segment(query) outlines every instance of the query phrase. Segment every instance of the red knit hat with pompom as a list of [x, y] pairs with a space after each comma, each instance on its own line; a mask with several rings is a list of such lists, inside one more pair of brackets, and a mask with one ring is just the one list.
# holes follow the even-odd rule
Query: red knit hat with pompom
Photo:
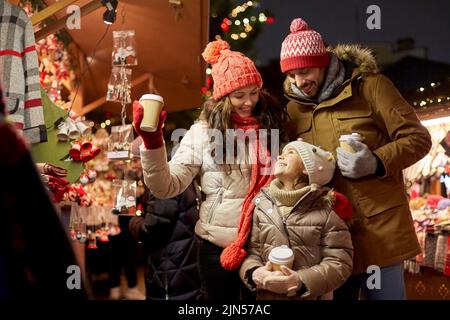
[[217, 40], [209, 43], [202, 54], [204, 60], [212, 65], [213, 91], [213, 98], [217, 100], [230, 93], [238, 89], [246, 87], [250, 85], [255, 85], [261, 88], [263, 83], [261, 76], [253, 62], [243, 54], [239, 52], [230, 50], [229, 44], [225, 41], [221, 40]]
[[280, 56], [280, 64], [282, 72], [286, 72], [294, 69], [318, 67], [325, 67], [329, 65], [330, 59], [320, 34], [314, 30], [310, 29], [307, 23], [301, 18], [292, 20], [290, 28], [291, 33], [285, 39], [282, 44]]

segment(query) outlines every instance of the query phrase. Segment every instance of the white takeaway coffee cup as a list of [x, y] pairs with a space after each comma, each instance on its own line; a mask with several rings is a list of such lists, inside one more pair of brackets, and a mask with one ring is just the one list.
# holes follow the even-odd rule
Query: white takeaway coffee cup
[[349, 145], [348, 141], [350, 140], [362, 142], [362, 138], [360, 134], [358, 133], [351, 133], [353, 134], [341, 135], [339, 139], [340, 145], [343, 149], [349, 152], [354, 153], [355, 153], [355, 150]]
[[294, 260], [294, 254], [292, 250], [287, 246], [285, 245], [281, 245], [283, 246], [276, 247], [271, 250], [268, 258], [272, 265], [273, 270], [277, 270], [280, 271], [281, 265], [284, 265], [289, 268], [292, 268]]
[[164, 100], [161, 96], [153, 94], [144, 94], [139, 101], [143, 108], [143, 118], [140, 127], [141, 130], [148, 132], [153, 132], [157, 130], [158, 125], [161, 112], [164, 104]]

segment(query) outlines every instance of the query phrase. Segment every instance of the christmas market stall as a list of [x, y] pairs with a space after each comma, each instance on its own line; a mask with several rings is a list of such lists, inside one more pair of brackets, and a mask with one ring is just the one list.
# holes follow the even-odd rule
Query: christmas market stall
[[[432, 138], [432, 147], [428, 155], [414, 165], [404, 170], [404, 175], [407, 186], [411, 209], [418, 239], [423, 251], [413, 259], [405, 262], [405, 270], [408, 271], [406, 279], [409, 297], [415, 299], [450, 299], [450, 293], [450, 168], [450, 133], [450, 95], [447, 90], [447, 96], [443, 93], [431, 98], [421, 100], [417, 103], [423, 106], [430, 103], [434, 105], [418, 111], [417, 114], [429, 131]], [[448, 83], [432, 82], [427, 91], [440, 86], [448, 88]], [[419, 87], [420, 92], [425, 91], [425, 87]]]
[[[83, 271], [93, 266], [86, 266], [86, 250], [97, 250], [99, 243], [107, 243], [109, 237], [121, 232], [117, 216], [133, 216], [138, 214], [136, 199], [144, 185], [132, 174], [136, 172], [131, 156], [131, 145], [133, 138], [131, 103], [147, 93], [156, 93], [164, 97], [164, 108], [169, 112], [180, 112], [199, 108], [206, 75], [201, 53], [208, 40], [209, 1], [157, 0], [153, 1], [133, 0], [4, 0], [1, 7], [24, 26], [24, 41], [15, 49], [26, 61], [27, 70], [17, 69], [22, 66], [2, 64], [1, 82], [5, 85], [10, 121], [26, 135], [31, 144], [32, 154], [40, 172], [43, 181], [60, 213], [62, 222], [73, 244]], [[12, 99], [12, 93], [23, 89], [25, 98]], [[14, 87], [18, 81], [27, 85], [22, 88]], [[4, 59], [10, 51], [0, 48]], [[18, 74], [24, 74], [23, 80], [14, 77]], [[1, 45], [9, 48], [2, 40]]]

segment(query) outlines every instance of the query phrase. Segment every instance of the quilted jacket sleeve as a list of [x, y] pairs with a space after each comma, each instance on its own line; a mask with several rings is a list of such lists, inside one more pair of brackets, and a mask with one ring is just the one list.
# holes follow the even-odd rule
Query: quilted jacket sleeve
[[247, 249], [248, 255], [242, 264], [239, 273], [242, 280], [246, 286], [252, 290], [254, 290], [253, 284], [252, 280], [248, 278], [250, 270], [264, 265], [261, 258], [261, 248], [260, 235], [259, 220], [256, 211], [253, 217], [252, 228], [249, 240], [247, 242]]
[[173, 232], [174, 227], [180, 211], [178, 203], [181, 195], [175, 198], [165, 199], [164, 200], [155, 198], [149, 191], [143, 205], [145, 215], [133, 217], [130, 221], [129, 226], [130, 232], [135, 239], [145, 244], [149, 248], [159, 248], [168, 243]]
[[145, 184], [156, 197], [162, 199], [171, 198], [176, 196], [183, 192], [191, 183], [200, 170], [203, 162], [203, 150], [207, 136], [204, 124], [194, 124], [187, 132], [181, 141], [179, 146], [170, 162], [167, 161], [165, 145], [157, 149], [147, 150], [143, 144], [140, 149], [144, 180]]
[[344, 221], [339, 218], [334, 211], [330, 211], [328, 218], [323, 228], [321, 239], [321, 252], [322, 260], [319, 264], [307, 269], [302, 269], [297, 272], [307, 291], [302, 296], [302, 298], [314, 298], [323, 295], [336, 289], [342, 285], [352, 273], [353, 261], [353, 247], [350, 234]]

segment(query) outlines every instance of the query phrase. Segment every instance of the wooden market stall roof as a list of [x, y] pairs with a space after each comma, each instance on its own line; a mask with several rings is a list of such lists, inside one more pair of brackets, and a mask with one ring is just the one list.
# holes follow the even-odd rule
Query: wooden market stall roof
[[[201, 88], [204, 84], [205, 70], [206, 65], [200, 56], [208, 40], [209, 6], [209, 0], [119, 0], [116, 22], [110, 26], [105, 37], [95, 51], [95, 56], [88, 69], [84, 74], [74, 109], [78, 114], [85, 114], [99, 107], [116, 115], [120, 113], [121, 106], [117, 103], [106, 102], [106, 91], [112, 67], [111, 60], [113, 43], [112, 30], [135, 30], [138, 65], [132, 68], [133, 85], [132, 90], [132, 100], [137, 99], [143, 94], [148, 92], [148, 79], [153, 77], [155, 87], [164, 98], [167, 111], [179, 111], [199, 107], [201, 103]], [[107, 25], [103, 23], [103, 14], [107, 8], [98, 4], [101, 0], [59, 0], [77, 5], [81, 8], [82, 16], [80, 29], [67, 30], [76, 44], [87, 57], [91, 58], [97, 43], [105, 32]], [[52, 16], [62, 20], [67, 14], [65, 9], [58, 12]], [[59, 3], [55, 0], [45, 0], [49, 8]], [[128, 104], [128, 116], [132, 115]]]

